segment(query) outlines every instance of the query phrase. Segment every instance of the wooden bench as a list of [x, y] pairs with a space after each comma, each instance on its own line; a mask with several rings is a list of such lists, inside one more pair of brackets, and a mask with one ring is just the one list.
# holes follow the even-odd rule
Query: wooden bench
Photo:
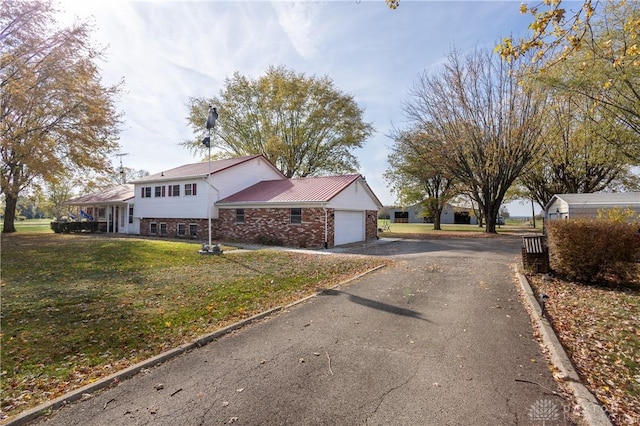
[[527, 271], [537, 273], [549, 273], [549, 253], [545, 236], [533, 236], [531, 237], [523, 237], [522, 250], [522, 258], [524, 269]]

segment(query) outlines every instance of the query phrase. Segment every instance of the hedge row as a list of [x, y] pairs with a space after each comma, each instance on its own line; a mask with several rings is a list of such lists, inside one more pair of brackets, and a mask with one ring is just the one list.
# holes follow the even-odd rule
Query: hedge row
[[550, 266], [557, 273], [573, 280], [585, 282], [591, 282], [604, 281], [616, 283], [624, 283], [636, 278], [638, 267], [636, 261], [640, 252], [640, 236], [638, 232], [639, 225], [609, 220], [557, 220], [548, 222], [546, 227], [547, 231], [550, 256]]
[[98, 222], [59, 222], [55, 221], [50, 223], [51, 229], [56, 233], [86, 232], [97, 232], [98, 228]]

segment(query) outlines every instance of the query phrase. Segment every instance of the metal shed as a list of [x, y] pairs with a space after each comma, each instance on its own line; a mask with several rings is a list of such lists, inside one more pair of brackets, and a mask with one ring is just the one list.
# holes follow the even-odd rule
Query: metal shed
[[626, 193], [595, 193], [573, 194], [558, 194], [554, 195], [545, 207], [545, 219], [549, 220], [562, 219], [598, 218], [598, 211], [615, 208], [627, 209], [628, 208], [640, 215], [640, 192], [628, 192]]

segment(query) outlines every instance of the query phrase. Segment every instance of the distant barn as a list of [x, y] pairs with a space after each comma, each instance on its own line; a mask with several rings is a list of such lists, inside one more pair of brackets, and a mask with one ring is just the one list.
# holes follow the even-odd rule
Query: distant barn
[[[473, 208], [458, 205], [454, 205], [447, 203], [443, 209], [440, 219], [440, 224], [478, 224], [477, 219], [473, 212]], [[390, 219], [390, 223], [433, 223], [435, 218], [423, 215], [423, 208], [419, 205], [415, 205], [404, 208], [393, 208], [389, 210]]]

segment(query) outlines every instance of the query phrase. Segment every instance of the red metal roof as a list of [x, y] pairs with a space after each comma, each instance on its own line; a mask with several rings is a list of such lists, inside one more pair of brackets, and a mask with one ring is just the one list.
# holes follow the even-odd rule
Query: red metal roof
[[[253, 159], [260, 157], [264, 157], [263, 155], [248, 156], [211, 161], [210, 163], [206, 161], [197, 163], [188, 164], [184, 165], [158, 173], [144, 177], [133, 182], [134, 183], [139, 183], [170, 180], [178, 178], [183, 178], [200, 176], [203, 177], [210, 173], [213, 174]], [[265, 157], [265, 161], [269, 161]]]
[[217, 202], [216, 204], [235, 203], [276, 203], [299, 202], [328, 202], [339, 193], [352, 183], [362, 176], [358, 174], [348, 174], [350, 175], [328, 176], [294, 179], [262, 181], [248, 188]]
[[88, 204], [101, 204], [119, 202], [124, 202], [134, 197], [134, 186], [127, 184], [125, 185], [120, 185], [103, 190], [99, 192], [74, 198], [68, 201], [67, 204], [77, 205]]

